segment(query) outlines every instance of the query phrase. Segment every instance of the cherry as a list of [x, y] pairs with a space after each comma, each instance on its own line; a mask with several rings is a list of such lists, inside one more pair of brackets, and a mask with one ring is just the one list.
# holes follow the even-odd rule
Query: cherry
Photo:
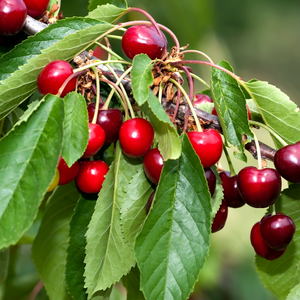
[[254, 167], [246, 167], [240, 171], [237, 177], [237, 183], [239, 191], [243, 200], [249, 205], [253, 207], [261, 208], [267, 207], [275, 203], [280, 193], [281, 189], [281, 178], [278, 172], [274, 169], [268, 168], [262, 169], [258, 169]]
[[[45, 95], [49, 93], [55, 95], [57, 94], [60, 88], [65, 81], [69, 76], [73, 74], [73, 70], [71, 65], [67, 61], [58, 60], [57, 61], [53, 61], [46, 65], [40, 73], [37, 79], [37, 87], [40, 94]], [[72, 78], [68, 83], [61, 94], [61, 97], [63, 97], [68, 93], [74, 90], [76, 86], [76, 79]]]
[[153, 200], [155, 195], [156, 190], [154, 190], [151, 194], [147, 202], [146, 207], [146, 213], [148, 214], [152, 205]]
[[162, 36], [158, 33], [155, 27], [150, 25], [136, 25], [127, 29], [122, 38], [122, 42], [121, 43], [123, 52], [129, 59], [133, 59], [135, 55], [143, 53], [149, 56], [149, 58], [153, 60], [157, 58], [162, 58], [163, 54], [167, 51], [167, 42], [166, 38], [162, 32]]
[[105, 140], [105, 132], [100, 125], [91, 123], [89, 123], [89, 138], [87, 147], [82, 157], [83, 158], [88, 158], [93, 156], [101, 149], [104, 144]]
[[17, 34], [23, 27], [24, 26], [27, 14], [27, 9], [25, 3], [21, 0], [1, 0], [0, 3], [0, 34], [4, 36], [8, 36]]
[[45, 12], [46, 11], [49, 4], [50, 0], [23, 0], [25, 4], [27, 7], [27, 14], [36, 19], [40, 18]]
[[204, 94], [195, 94], [195, 97], [194, 106], [199, 106], [204, 103], [213, 103], [212, 99], [208, 96]]
[[260, 230], [262, 237], [269, 247], [275, 250], [279, 251], [285, 249], [289, 245], [292, 240], [293, 236], [295, 232], [295, 225], [292, 219], [288, 216], [282, 213], [278, 212], [274, 215], [269, 214], [263, 217], [260, 223]]
[[[105, 132], [106, 138], [105, 143], [108, 144], [115, 142], [119, 137], [119, 131], [121, 126], [123, 122], [123, 116], [121, 111], [117, 108], [108, 108], [108, 110], [101, 110], [101, 108], [98, 112], [97, 121], [96, 123], [102, 127], [102, 128]], [[92, 122], [95, 110], [95, 103], [92, 103], [87, 106], [88, 111], [89, 121]]]
[[97, 160], [93, 161], [81, 161], [80, 163], [80, 167], [79, 172], [76, 177], [75, 180], [77, 185], [79, 189], [85, 193], [90, 194], [95, 193], [99, 193], [102, 187], [102, 184], [105, 178], [105, 176], [109, 169], [108, 165], [103, 161]]
[[219, 209], [216, 214], [213, 221], [211, 229], [212, 234], [213, 233], [219, 231], [223, 228], [226, 222], [228, 213], [228, 207], [226, 201], [223, 199]]
[[262, 237], [260, 229], [260, 222], [256, 222], [258, 223], [255, 223], [251, 230], [250, 238], [251, 242], [252, 245], [257, 255], [268, 260], [274, 260], [282, 256], [286, 249], [286, 248], [282, 250], [278, 251], [275, 250], [269, 247]]
[[208, 185], [211, 196], [211, 198], [214, 194], [216, 186], [216, 176], [211, 168], [207, 168], [206, 170], [205, 168], [205, 175]]
[[282, 177], [288, 181], [294, 183], [300, 183], [300, 141], [294, 144], [288, 145], [278, 150], [275, 154], [274, 159], [274, 163], [275, 167]]
[[219, 173], [219, 175], [222, 182], [222, 183], [224, 198], [226, 200], [228, 207], [237, 208], [241, 207], [246, 204], [245, 203], [242, 198], [239, 192], [237, 185], [237, 175], [231, 176], [230, 172], [226, 171], [223, 171]]
[[195, 151], [199, 157], [202, 164], [205, 169], [212, 166], [218, 162], [222, 154], [223, 145], [221, 135], [216, 130], [212, 129], [207, 129], [202, 132], [188, 132], [187, 134], [190, 141]]
[[55, 175], [47, 190], [47, 192], [51, 192], [52, 191], [58, 186], [60, 178], [60, 173], [58, 169], [56, 167], [55, 174]]
[[158, 148], [154, 148], [149, 150], [146, 154], [143, 159], [143, 165], [146, 176], [148, 177], [150, 181], [157, 185], [158, 184], [162, 169], [164, 164], [163, 157], [162, 157]]
[[154, 136], [154, 131], [152, 126], [149, 121], [141, 118], [133, 118], [135, 119], [130, 119], [124, 122], [120, 128], [119, 135], [119, 140], [124, 153], [128, 156], [134, 158], [142, 157], [147, 153], [151, 146], [153, 142]]
[[102, 60], [104, 60], [107, 56], [107, 51], [102, 48], [103, 47], [97, 46], [96, 46], [95, 50], [93, 52], [93, 56], [94, 56]]
[[[247, 103], [246, 105], [248, 117], [248, 120], [251, 120], [251, 114], [250, 109]], [[213, 107], [212, 114], [216, 116], [218, 116], [217, 113], [216, 109], [214, 108], [216, 107]]]
[[64, 159], [60, 156], [58, 165], [57, 169], [59, 170], [60, 176], [58, 185], [65, 185], [69, 183], [73, 180], [74, 180], [77, 175], [79, 171], [79, 162], [77, 161], [70, 167], [68, 167], [68, 166]]

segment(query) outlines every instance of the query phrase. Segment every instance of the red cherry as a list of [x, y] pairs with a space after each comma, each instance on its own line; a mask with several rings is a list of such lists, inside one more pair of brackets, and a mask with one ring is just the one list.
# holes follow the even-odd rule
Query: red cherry
[[148, 151], [144, 157], [143, 161], [143, 165], [146, 176], [155, 184], [157, 185], [158, 184], [162, 169], [164, 164], [163, 157], [162, 157], [158, 148], [153, 148]]
[[249, 205], [253, 207], [260, 208], [264, 208], [274, 204], [278, 197], [280, 193], [281, 189], [281, 178], [278, 172], [274, 169], [268, 168], [262, 169], [258, 169], [254, 167], [246, 167], [240, 171], [237, 177], [237, 183], [239, 191], [243, 200]]
[[295, 231], [295, 225], [292, 219], [288, 216], [279, 212], [274, 215], [269, 214], [262, 218], [260, 225], [260, 230], [262, 237], [269, 247], [277, 251], [285, 249], [289, 245], [293, 238]]
[[211, 196], [211, 198], [214, 194], [216, 186], [216, 176], [211, 168], [207, 168], [206, 170], [205, 168], [205, 175], [208, 185]]
[[57, 167], [59, 171], [60, 175], [59, 181], [58, 185], [64, 185], [69, 183], [73, 180], [74, 180], [77, 175], [79, 171], [79, 162], [77, 161], [70, 167], [68, 167], [68, 166], [64, 159], [60, 156], [59, 162]]
[[50, 0], [23, 0], [25, 4], [27, 7], [28, 15], [36, 19], [40, 18], [45, 12], [46, 11], [49, 4]]
[[[250, 109], [247, 103], [246, 105], [248, 117], [248, 120], [251, 120], [251, 114]], [[218, 116], [217, 113], [216, 109], [214, 108], [216, 107], [213, 107], [212, 114], [216, 116]]]
[[288, 181], [294, 183], [300, 183], [300, 142], [296, 142], [298, 143], [288, 145], [278, 150], [275, 154], [274, 159], [274, 163], [275, 167], [282, 177]]
[[89, 123], [89, 138], [87, 147], [82, 157], [83, 158], [88, 158], [93, 156], [101, 149], [104, 144], [105, 140], [105, 132], [102, 128], [102, 127], [97, 124]]
[[119, 140], [124, 153], [128, 156], [134, 158], [142, 157], [147, 153], [151, 146], [153, 142], [154, 136], [154, 131], [152, 125], [147, 120], [140, 118], [136, 118], [125, 121], [122, 125], [119, 132]]
[[277, 251], [269, 247], [264, 240], [261, 235], [260, 228], [260, 222], [256, 222], [252, 228], [250, 236], [251, 243], [257, 255], [268, 260], [274, 260], [282, 256], [286, 249], [281, 250]]
[[223, 191], [224, 197], [228, 205], [228, 207], [237, 208], [241, 207], [246, 204], [245, 203], [242, 198], [239, 192], [237, 185], [237, 175], [231, 176], [230, 172], [226, 171], [224, 171], [219, 173], [220, 178], [222, 182]]
[[204, 103], [213, 103], [212, 99], [208, 96], [204, 94], [195, 94], [195, 97], [194, 106], [199, 106]]
[[152, 205], [153, 200], [155, 195], [156, 190], [154, 190], [151, 194], [147, 202], [146, 207], [146, 213], [148, 214]]
[[96, 46], [95, 50], [93, 52], [93, 56], [94, 56], [102, 60], [106, 58], [107, 56], [107, 51], [102, 48], [103, 47], [97, 46]]
[[[123, 116], [121, 111], [117, 108], [108, 108], [108, 110], [103, 110], [101, 109], [98, 112], [97, 120], [97, 124], [100, 125], [105, 132], [106, 138], [105, 143], [108, 144], [115, 142], [119, 137], [119, 131], [121, 126], [123, 122]], [[92, 103], [87, 106], [88, 111], [89, 121], [92, 122], [95, 110], [95, 103]], [[103, 107], [99, 106], [99, 108]]]
[[[73, 70], [71, 65], [67, 61], [58, 60], [57, 61], [53, 61], [46, 65], [39, 75], [37, 79], [37, 87], [40, 94], [45, 95], [49, 93], [55, 95], [57, 94], [60, 88], [68, 77], [73, 74]], [[62, 92], [61, 97], [63, 97], [68, 93], [75, 90], [76, 84], [76, 79], [72, 78], [68, 83]]]
[[157, 58], [162, 58], [163, 54], [167, 51], [167, 42], [166, 38], [162, 32], [162, 36], [158, 33], [155, 27], [150, 25], [136, 25], [127, 29], [122, 38], [122, 43], [121, 41], [122, 49], [125, 54], [129, 59], [133, 59], [135, 55], [143, 53], [149, 56], [149, 58], [153, 60]]
[[188, 132], [187, 134], [190, 141], [195, 151], [199, 157], [202, 164], [204, 168], [210, 167], [217, 163], [221, 157], [222, 153], [223, 145], [221, 135], [216, 130], [212, 129], [207, 129], [202, 132]]
[[26, 6], [22, 0], [1, 0], [0, 3], [0, 34], [6, 36], [14, 35], [18, 33], [23, 27], [24, 26], [27, 14], [27, 10]]
[[88, 194], [97, 193], [101, 190], [103, 182], [105, 178], [104, 176], [105, 176], [109, 169], [108, 165], [103, 161], [97, 160], [93, 161], [81, 161], [80, 163], [80, 167], [78, 175], [77, 175], [75, 180], [78, 187], [83, 192]]
[[226, 222], [228, 213], [228, 207], [226, 201], [223, 199], [220, 207], [215, 216], [212, 224], [211, 231], [213, 233], [221, 230], [224, 226]]

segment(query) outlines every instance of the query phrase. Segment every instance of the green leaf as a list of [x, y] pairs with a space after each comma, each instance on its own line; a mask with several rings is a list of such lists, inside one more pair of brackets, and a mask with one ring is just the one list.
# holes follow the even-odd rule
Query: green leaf
[[6, 279], [8, 270], [9, 262], [9, 248], [5, 248], [7, 249], [0, 250], [0, 284]]
[[55, 190], [46, 207], [45, 213], [37, 236], [33, 244], [32, 251], [32, 255], [34, 262], [44, 284], [50, 300], [68, 300], [73, 298], [66, 291], [64, 271], [67, 253], [67, 248], [69, 240], [68, 229], [69, 223], [79, 196], [76, 188], [73, 182], [67, 185], [60, 186]]
[[23, 122], [13, 128], [0, 142], [1, 155], [0, 156], [0, 188], [1, 192], [0, 201], [0, 249], [16, 243], [21, 236], [32, 224], [37, 212], [38, 207], [46, 192], [54, 176], [61, 148], [63, 135], [63, 120], [64, 114], [63, 101], [59, 98], [49, 94], [40, 104], [38, 108], [32, 113], [27, 122]]
[[295, 143], [299, 141], [300, 133], [300, 114], [299, 109], [295, 103], [289, 99], [290, 98], [276, 87], [266, 82], [254, 80], [244, 83], [250, 95], [256, 104], [265, 123], [283, 138], [286, 142], [290, 144]]
[[300, 298], [300, 283], [294, 287], [291, 291], [287, 298], [285, 299], [288, 300], [299, 300]]
[[259, 122], [264, 123], [264, 122], [261, 115], [259, 110], [255, 103], [252, 99], [247, 99], [246, 101], [250, 110], [251, 114], [251, 120]]
[[265, 286], [275, 294], [279, 300], [284, 300], [293, 288], [300, 283], [300, 273], [298, 268], [300, 261], [300, 210], [299, 206], [300, 184], [294, 184], [282, 192], [279, 198], [276, 202], [276, 211], [281, 212], [292, 218], [296, 226], [296, 231], [294, 235], [293, 240], [282, 257], [272, 261], [266, 260], [257, 256], [256, 261], [256, 265], [258, 274]]
[[216, 188], [212, 198], [212, 217], [214, 218], [215, 215], [219, 209], [223, 198], [223, 191], [222, 182], [220, 178], [216, 167], [214, 166], [211, 167], [216, 177]]
[[158, 143], [158, 147], [162, 156], [163, 156], [164, 160], [172, 159], [176, 159], [180, 156], [181, 152], [181, 143], [177, 132], [174, 126], [171, 122], [157, 98], [149, 88], [148, 90], [149, 92], [148, 97], [148, 101], [141, 106], [141, 109], [154, 128], [155, 134], [155, 142]]
[[149, 86], [153, 84], [152, 67], [152, 61], [147, 55], [143, 54], [139, 54], [134, 57], [133, 62], [131, 74], [132, 91], [134, 99], [138, 104], [140, 106], [145, 103], [148, 97], [149, 91]]
[[174, 299], [187, 299], [192, 291], [196, 282], [209, 250], [212, 213], [210, 197], [203, 169], [199, 159], [192, 147], [186, 134], [184, 133], [181, 158], [174, 160], [169, 160], [165, 162], [154, 200], [154, 206], [146, 221], [142, 231], [137, 238], [135, 246], [135, 253], [141, 274], [141, 288], [147, 300]]
[[[23, 114], [24, 112], [22, 109], [18, 108], [17, 108], [11, 112], [3, 121], [2, 119], [3, 124], [2, 131], [0, 135], [0, 139], [1, 138], [3, 134], [4, 135], [8, 133], [18, 121]], [[1, 128], [1, 124], [0, 126]]]
[[70, 222], [69, 229], [69, 235], [70, 239], [69, 244], [67, 250], [66, 267], [65, 272], [66, 283], [68, 291], [72, 297], [76, 300], [86, 300], [86, 290], [84, 287], [84, 265], [85, 251], [86, 241], [85, 234], [87, 230], [88, 225], [92, 216], [96, 202], [87, 200], [81, 197], [78, 202], [75, 208], [74, 213]]
[[[215, 106], [223, 132], [224, 137], [229, 143], [238, 148], [239, 152], [236, 156], [244, 161], [247, 161], [244, 151], [244, 146], [242, 142], [242, 135], [246, 134], [249, 140], [254, 139], [253, 134], [249, 127], [248, 120], [245, 97], [237, 81], [225, 72], [215, 68], [211, 68], [211, 85], [214, 98], [214, 102]], [[228, 62], [222, 60], [218, 65], [229, 70], [229, 71], [233, 72], [232, 68]]]
[[122, 282], [125, 286], [127, 290], [127, 300], [145, 300], [145, 298], [143, 294], [140, 290], [140, 272], [137, 266], [136, 264], [136, 266], [132, 268], [128, 274], [122, 279]]
[[108, 4], [104, 5], [103, 5], [96, 7], [98, 8], [94, 10], [89, 13], [88, 16], [90, 18], [96, 19], [101, 21], [105, 21], [109, 23], [114, 23], [121, 15], [127, 8], [126, 9], [120, 8], [114, 5]]
[[97, 6], [101, 5], [105, 6], [103, 5], [109, 4], [125, 10], [127, 9], [127, 4], [126, 0], [91, 0], [89, 1], [89, 5], [88, 7], [89, 11], [91, 11], [97, 8]]
[[16, 47], [9, 53], [0, 59], [0, 78], [1, 82], [0, 89], [0, 120], [36, 90], [36, 80], [38, 75], [45, 65], [54, 60], [71, 60], [77, 54], [92, 45], [94, 41], [104, 32], [111, 28], [111, 24], [98, 21], [93, 19], [83, 18], [73, 18], [71, 19], [61, 20], [45, 29]]
[[71, 92], [64, 98], [65, 106], [64, 135], [64, 138], [62, 150], [62, 155], [64, 159], [70, 168], [81, 156], [82, 156], [87, 146], [89, 138], [88, 115], [86, 106], [86, 102], [83, 96], [75, 92]]

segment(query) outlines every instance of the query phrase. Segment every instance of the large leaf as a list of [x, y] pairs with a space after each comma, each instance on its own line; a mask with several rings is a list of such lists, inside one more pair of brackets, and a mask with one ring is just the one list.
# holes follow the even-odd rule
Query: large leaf
[[177, 160], [169, 160], [165, 162], [154, 200], [154, 206], [146, 221], [142, 231], [137, 238], [135, 246], [135, 253], [141, 274], [141, 288], [147, 300], [169, 299], [187, 299], [192, 291], [196, 282], [209, 250], [212, 215], [210, 196], [202, 166], [186, 135], [183, 136], [182, 156]]
[[101, 5], [110, 4], [123, 9], [127, 9], [127, 2], [124, 0], [90, 0], [88, 9], [91, 11], [97, 8], [98, 5]]
[[281, 212], [292, 218], [296, 226], [296, 231], [294, 235], [292, 243], [288, 246], [286, 251], [282, 257], [273, 261], [269, 261], [259, 257], [256, 260], [256, 265], [259, 276], [266, 287], [272, 291], [277, 296], [279, 300], [284, 300], [287, 296], [293, 287], [300, 283], [300, 272], [299, 268], [300, 258], [300, 210], [299, 206], [300, 184], [295, 184], [283, 191], [276, 203], [276, 211]]
[[[122, 7], [117, 4], [122, 4], [123, 1], [119, 0], [108, 1], [103, 1], [95, 0], [90, 4], [89, 9], [91, 11], [88, 15], [88, 17], [111, 23], [115, 22], [120, 16], [127, 8], [128, 7]], [[99, 4], [96, 3], [102, 2], [100, 7]], [[108, 3], [107, 2], [110, 2], [110, 4]], [[106, 5], [105, 2], [107, 3]]]
[[7, 275], [9, 262], [9, 253], [10, 249], [8, 248], [7, 248], [0, 251], [0, 284], [5, 280]]
[[[4, 135], [8, 133], [18, 121], [23, 114], [24, 113], [22, 109], [18, 108], [17, 108], [11, 112], [4, 120], [2, 120], [3, 123], [2, 132], [0, 132], [0, 138]], [[1, 124], [0, 126], [1, 128]]]
[[[215, 68], [211, 68], [211, 85], [214, 98], [214, 102], [222, 128], [225, 139], [234, 146], [237, 146], [240, 153], [235, 154], [242, 160], [246, 161], [246, 157], [244, 153], [244, 146], [242, 142], [242, 135], [246, 134], [250, 140], [254, 138], [252, 133], [249, 127], [248, 120], [245, 97], [237, 81], [225, 72]], [[218, 65], [229, 70], [229, 71], [233, 72], [233, 70], [228, 62], [222, 60]]]
[[295, 103], [289, 99], [289, 97], [276, 87], [266, 82], [254, 80], [244, 83], [250, 95], [256, 104], [265, 123], [269, 126], [285, 140], [289, 144], [299, 141], [300, 137], [300, 114], [299, 109]]
[[73, 211], [79, 197], [77, 190], [73, 182], [70, 184], [58, 187], [50, 198], [37, 236], [33, 244], [32, 251], [32, 255], [34, 262], [44, 284], [50, 300], [68, 300], [72, 297], [67, 293], [64, 280], [65, 278], [64, 274], [67, 252], [67, 248], [69, 240], [68, 227]]
[[71, 92], [64, 98], [65, 106], [64, 135], [64, 140], [62, 150], [62, 155], [64, 159], [67, 163], [69, 167], [82, 156], [87, 146], [89, 138], [88, 115], [86, 106], [86, 102], [83, 96], [75, 92]]
[[299, 300], [300, 298], [300, 283], [294, 287], [291, 291], [287, 298], [285, 299], [288, 300]]
[[48, 187], [54, 176], [61, 148], [63, 136], [63, 120], [64, 114], [63, 101], [59, 98], [50, 94], [42, 101], [38, 107], [27, 120], [16, 125], [13, 130], [0, 141], [0, 189], [1, 193], [0, 198], [0, 249], [16, 243], [21, 236], [32, 224], [37, 212], [38, 207], [46, 192]]

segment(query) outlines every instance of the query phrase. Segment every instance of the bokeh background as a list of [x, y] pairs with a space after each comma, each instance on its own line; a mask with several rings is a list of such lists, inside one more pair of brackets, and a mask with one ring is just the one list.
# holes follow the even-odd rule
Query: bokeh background
[[[128, 5], [138, 7], [146, 10], [160, 23], [170, 28], [177, 36], [182, 46], [189, 44], [189, 49], [195, 49], [205, 52], [216, 62], [225, 59], [229, 61], [236, 73], [245, 80], [255, 78], [267, 81], [277, 86], [299, 105], [300, 105], [298, 76], [300, 67], [300, 43], [299, 39], [300, 17], [300, 1], [292, 0], [281, 1], [277, 0], [196, 0], [174, 0], [170, 1], [152, 0], [128, 0]], [[276, 297], [263, 287], [255, 270], [255, 255], [250, 243], [249, 234], [254, 223], [260, 220], [265, 213], [265, 209], [255, 209], [245, 206], [239, 209], [230, 209], [227, 222], [223, 230], [212, 235], [212, 242], [211, 251], [194, 292], [190, 299], [201, 300], [276, 300]], [[31, 261], [29, 247], [25, 246], [13, 253], [16, 267], [10, 270], [14, 275], [15, 280], [11, 282], [11, 287], [3, 299], [27, 299], [30, 292], [38, 280], [37, 274]], [[85, 16], [87, 12], [88, 0], [62, 0], [62, 10], [65, 17], [78, 16]], [[205, 66], [199, 66], [194, 70], [209, 82], [209, 68]], [[144, 19], [142, 15], [132, 12], [121, 20]], [[272, 145], [272, 141], [266, 133], [260, 130], [257, 137]], [[237, 173], [245, 164], [233, 158]], [[123, 299], [122, 293], [116, 289], [115, 294], [115, 300]], [[43, 289], [36, 299], [48, 299]], [[248, 164], [256, 165], [256, 161], [249, 156]], [[189, 54], [188, 58], [201, 60], [201, 57]], [[227, 162], [222, 158], [223, 167], [227, 170]], [[197, 86], [197, 93], [205, 87]], [[118, 42], [115, 46], [120, 49]], [[171, 39], [169, 45], [173, 45]]]

